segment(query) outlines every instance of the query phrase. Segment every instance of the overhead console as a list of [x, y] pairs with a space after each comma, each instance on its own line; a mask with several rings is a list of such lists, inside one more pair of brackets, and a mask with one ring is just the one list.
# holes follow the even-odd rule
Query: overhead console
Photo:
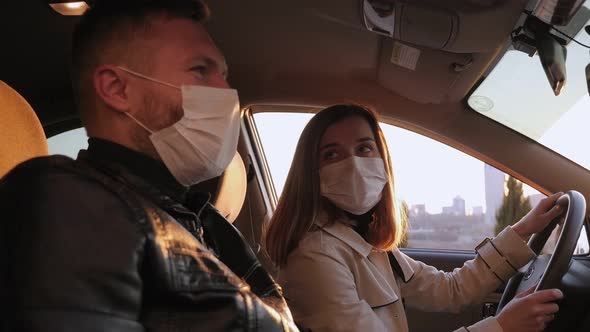
[[[506, 21], [506, 13], [518, 11], [526, 6], [527, 0], [512, 1], [476, 0], [427, 0], [361, 0], [363, 20], [366, 28], [371, 31], [404, 42], [418, 46], [458, 53], [479, 52], [491, 51], [503, 40], [509, 35], [510, 30], [502, 29], [503, 25], [497, 23]], [[474, 26], [480, 27], [474, 30]]]

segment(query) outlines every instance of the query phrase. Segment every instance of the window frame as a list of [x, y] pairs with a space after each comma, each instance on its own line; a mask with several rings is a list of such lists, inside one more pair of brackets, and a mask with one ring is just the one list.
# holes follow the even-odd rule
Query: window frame
[[[264, 190], [272, 202], [271, 215], [276, 208], [278, 198], [269, 165], [254, 117], [256, 113], [268, 113], [268, 111], [256, 112], [252, 107], [248, 107], [243, 114], [247, 138], [251, 143], [255, 151], [256, 160], [263, 174]], [[537, 184], [522, 180], [522, 177], [510, 171], [508, 167], [495, 161], [489, 162], [464, 149], [461, 143], [457, 142], [446, 142], [437, 138], [435, 133], [417, 130], [414, 126], [408, 125], [401, 121], [397, 121], [390, 117], [383, 117], [378, 114], [378, 121], [395, 127], [407, 130], [415, 134], [425, 137], [454, 149], [495, 168], [502, 172], [535, 189], [546, 196], [548, 195], [547, 191], [541, 186]], [[432, 248], [407, 248], [408, 250], [419, 251], [430, 251], [456, 253], [464, 253], [475, 252], [474, 250], [460, 249]], [[590, 245], [590, 215], [587, 215], [584, 228]], [[276, 113], [316, 113], [302, 111], [298, 112], [294, 111], [286, 111], [278, 105]], [[573, 255], [576, 257], [590, 257], [590, 250], [589, 253]], [[273, 105], [264, 105], [271, 107]]]
[[270, 209], [270, 213], [273, 214], [277, 206], [278, 200], [274, 183], [272, 176], [270, 172], [270, 168], [259, 133], [258, 129], [256, 125], [252, 108], [246, 108], [242, 113], [242, 131], [249, 144], [250, 153], [255, 158], [251, 162], [257, 166], [256, 170], [260, 173], [258, 175], [262, 182], [260, 184], [263, 190], [264, 195], [268, 200], [268, 204]]

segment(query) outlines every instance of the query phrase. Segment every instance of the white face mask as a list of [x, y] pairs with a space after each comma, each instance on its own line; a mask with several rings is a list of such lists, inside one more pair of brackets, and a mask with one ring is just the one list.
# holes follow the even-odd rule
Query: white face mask
[[330, 200], [333, 204], [342, 209], [355, 215], [361, 215], [366, 213], [372, 209], [380, 201], [383, 189], [388, 180], [383, 161], [381, 158], [371, 158], [351, 157], [341, 161], [327, 165], [320, 169], [321, 195]]
[[182, 94], [184, 115], [180, 120], [169, 127], [153, 132], [130, 114], [126, 114], [150, 133], [150, 139], [162, 160], [179, 183], [186, 186], [190, 186], [221, 175], [225, 170], [236, 153], [240, 127], [240, 120], [239, 103], [237, 91], [233, 89], [214, 88], [194, 85], [180, 87], [148, 77], [128, 69], [119, 67], [121, 69], [136, 76], [158, 83], [181, 90]]

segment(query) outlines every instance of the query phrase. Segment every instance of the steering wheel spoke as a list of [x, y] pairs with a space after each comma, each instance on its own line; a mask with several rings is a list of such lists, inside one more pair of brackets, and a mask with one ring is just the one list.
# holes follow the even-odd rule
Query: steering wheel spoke
[[538, 285], [550, 261], [551, 255], [543, 255], [535, 258], [529, 263], [525, 271], [522, 275], [521, 281], [516, 291], [516, 294], [519, 294], [529, 289]]
[[553, 221], [541, 232], [532, 236], [528, 244], [530, 248], [538, 255], [529, 263], [526, 269], [512, 277], [507, 284], [502, 297], [498, 306], [497, 312], [500, 312], [505, 305], [517, 295], [531, 288], [536, 286], [535, 291], [558, 287], [560, 284], [561, 280], [568, 270], [572, 259], [574, 250], [584, 224], [586, 212], [586, 202], [584, 196], [576, 191], [567, 191], [556, 203], [566, 208], [564, 216], [564, 221], [561, 227], [561, 231], [554, 250], [552, 254], [544, 255], [539, 255], [544, 247], [552, 232], [559, 222], [562, 217], [557, 218]]

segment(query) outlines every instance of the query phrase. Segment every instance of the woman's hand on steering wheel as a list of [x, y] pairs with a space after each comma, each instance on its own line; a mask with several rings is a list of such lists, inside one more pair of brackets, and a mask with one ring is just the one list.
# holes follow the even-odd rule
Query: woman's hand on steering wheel
[[558, 305], [554, 302], [563, 298], [563, 293], [558, 289], [551, 289], [534, 292], [535, 286], [513, 298], [496, 317], [499, 324], [502, 328], [504, 332], [534, 332], [543, 331], [548, 323], [553, 320], [555, 315], [559, 309]]
[[539, 204], [530, 211], [520, 220], [511, 227], [525, 242], [532, 234], [542, 231], [550, 222], [563, 213], [565, 209], [559, 205], [556, 205], [556, 201], [565, 193], [559, 192], [541, 200]]
[[[575, 247], [586, 219], [586, 200], [582, 194], [574, 190], [569, 190], [564, 194], [558, 193], [541, 201], [533, 210], [512, 228], [523, 238], [535, 233], [528, 242], [529, 246], [536, 255], [528, 265], [525, 272], [519, 272], [508, 281], [501, 299], [498, 305], [498, 321], [505, 331], [540, 331], [545, 329], [559, 308], [553, 302], [563, 297], [563, 293], [555, 288], [561, 288], [563, 278], [568, 271], [571, 263]], [[554, 248], [550, 254], [540, 254], [556, 225], [561, 218], [563, 223]], [[556, 321], [549, 324], [548, 328], [552, 331], [562, 331], [563, 321], [559, 322], [559, 314]], [[559, 204], [561, 210], [554, 206]], [[537, 290], [534, 294], [530, 294], [533, 290]], [[504, 314], [507, 310], [513, 312]], [[565, 217], [559, 218], [563, 213]]]

